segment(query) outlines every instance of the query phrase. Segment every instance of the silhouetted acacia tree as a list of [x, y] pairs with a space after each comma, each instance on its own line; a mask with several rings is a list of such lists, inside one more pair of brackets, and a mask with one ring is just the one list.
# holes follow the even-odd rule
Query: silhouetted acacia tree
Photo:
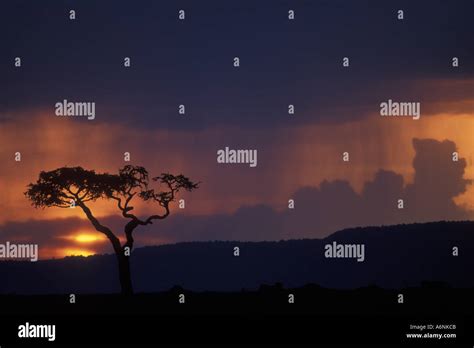
[[[122, 293], [128, 295], [133, 293], [130, 271], [129, 256], [134, 245], [133, 232], [139, 226], [152, 224], [154, 220], [160, 220], [166, 218], [170, 213], [170, 202], [174, 201], [176, 194], [181, 190], [191, 191], [197, 188], [199, 183], [194, 183], [183, 175], [175, 175], [164, 173], [151, 179], [159, 186], [158, 192], [149, 187], [149, 176], [147, 171], [144, 167], [127, 165], [120, 169], [118, 174], [97, 173], [93, 170], [86, 170], [81, 167], [63, 167], [48, 172], [42, 171], [36, 183], [28, 185], [25, 194], [35, 207], [50, 207], [69, 208], [73, 205], [80, 207], [97, 231], [103, 233], [111, 242], [118, 260], [120, 284]], [[99, 199], [109, 199], [117, 201], [117, 206], [122, 216], [128, 220], [124, 227], [125, 241], [122, 246], [118, 237], [107, 227], [101, 224], [85, 203]], [[135, 208], [131, 205], [133, 197], [137, 197], [145, 201], [155, 201], [161, 208], [161, 214], [151, 215], [145, 219], [141, 219], [131, 212]]]

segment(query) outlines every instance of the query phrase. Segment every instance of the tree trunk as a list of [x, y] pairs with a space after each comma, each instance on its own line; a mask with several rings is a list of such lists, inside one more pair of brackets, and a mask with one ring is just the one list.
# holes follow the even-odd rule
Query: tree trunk
[[124, 255], [122, 251], [119, 255], [118, 253], [117, 255], [119, 270], [119, 280], [120, 278], [121, 291], [122, 295], [132, 295], [133, 293], [133, 288], [131, 278], [130, 266], [129, 257]]

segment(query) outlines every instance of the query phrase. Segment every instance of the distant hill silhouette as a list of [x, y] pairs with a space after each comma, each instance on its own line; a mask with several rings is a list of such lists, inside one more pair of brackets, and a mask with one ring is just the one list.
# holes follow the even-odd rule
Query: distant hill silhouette
[[[322, 239], [309, 239], [274, 242], [194, 242], [138, 248], [134, 251], [131, 261], [133, 280], [137, 292], [153, 292], [166, 290], [176, 286], [196, 291], [227, 291], [254, 290], [265, 284], [281, 283], [286, 287], [299, 287], [311, 283], [330, 288], [354, 288], [374, 285], [387, 288], [401, 288], [420, 285], [424, 281], [445, 283], [453, 287], [474, 287], [474, 279], [471, 275], [474, 265], [474, 222], [439, 222], [390, 226], [345, 229]], [[119, 291], [115, 255], [98, 255], [89, 257], [68, 257], [63, 259], [39, 261], [35, 263], [25, 262], [0, 262], [0, 293], [34, 294], [57, 293], [110, 293]], [[335, 241], [342, 243], [365, 243], [365, 262], [358, 262], [354, 259], [328, 259], [324, 257], [324, 246]], [[240, 246], [240, 257], [233, 256], [234, 246]], [[453, 245], [459, 247], [459, 256], [452, 256]]]

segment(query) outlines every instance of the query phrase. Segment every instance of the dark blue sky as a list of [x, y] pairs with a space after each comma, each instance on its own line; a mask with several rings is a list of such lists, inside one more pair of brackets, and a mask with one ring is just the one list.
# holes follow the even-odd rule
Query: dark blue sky
[[[98, 114], [97, 122], [126, 122], [138, 127], [154, 127], [180, 129], [206, 128], [224, 125], [235, 125], [246, 128], [284, 126], [288, 123], [287, 104], [295, 104], [298, 117], [295, 122], [338, 122], [361, 117], [387, 96], [421, 100], [425, 97], [410, 89], [410, 81], [438, 78], [456, 79], [472, 77], [474, 50], [471, 40], [474, 36], [474, 1], [383, 1], [246, 1], [225, 2], [206, 0], [202, 1], [43, 1], [4, 1], [0, 6], [0, 27], [2, 47], [0, 58], [0, 115], [3, 120], [19, 109], [52, 108], [55, 102], [63, 99], [96, 101]], [[184, 119], [177, 116], [177, 104], [186, 104], [188, 116]], [[12, 67], [15, 56], [23, 57], [23, 67], [19, 70]], [[455, 70], [449, 66], [453, 56], [459, 57], [462, 66]], [[345, 70], [341, 64], [343, 56], [351, 57], [351, 67]], [[132, 57], [132, 68], [123, 68], [124, 56]], [[296, 10], [296, 19], [290, 22], [286, 16], [289, 9]], [[186, 10], [186, 21], [177, 20], [178, 9]], [[235, 69], [232, 65], [235, 55], [241, 58], [241, 68]], [[69, 9], [76, 9], [77, 19], [71, 22], [68, 17]], [[404, 9], [405, 20], [397, 21], [397, 9]]]

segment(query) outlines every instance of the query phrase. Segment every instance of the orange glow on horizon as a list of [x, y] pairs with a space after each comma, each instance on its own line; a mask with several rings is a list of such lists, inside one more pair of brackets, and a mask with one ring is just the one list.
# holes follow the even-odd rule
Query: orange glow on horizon
[[69, 256], [83, 256], [85, 257], [97, 254], [99, 254], [99, 252], [93, 250], [70, 247], [63, 248], [59, 247], [57, 248], [41, 248], [39, 252], [39, 260], [56, 259], [60, 259]]
[[71, 256], [83, 256], [85, 257], [90, 256], [96, 254], [94, 251], [82, 249], [71, 249], [67, 248], [65, 249], [61, 249], [59, 250], [62, 255], [62, 257]]

